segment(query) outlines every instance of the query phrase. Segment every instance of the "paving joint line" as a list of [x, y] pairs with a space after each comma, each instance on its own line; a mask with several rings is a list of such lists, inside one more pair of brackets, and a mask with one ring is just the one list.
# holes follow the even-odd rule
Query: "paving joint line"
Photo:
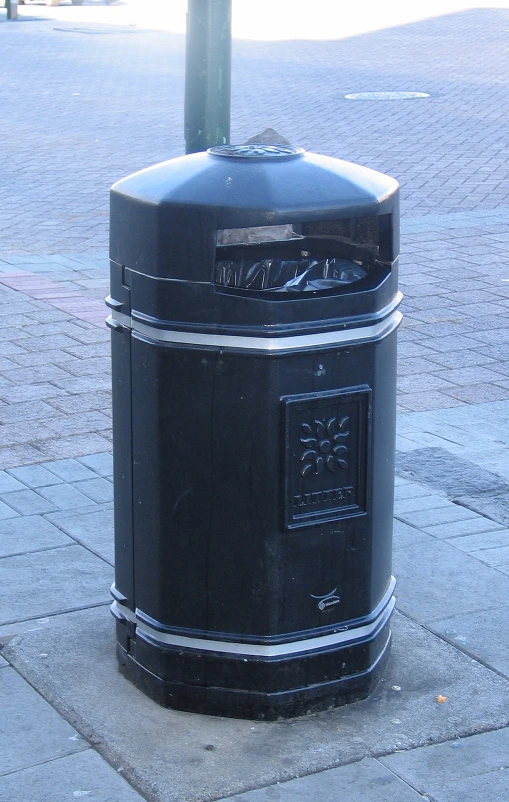
[[[408, 780], [397, 773], [391, 766], [387, 766], [381, 762], [380, 757], [387, 757], [387, 755], [383, 755], [374, 758], [381, 767], [388, 771], [396, 778], [410, 788], [416, 793], [423, 799], [433, 802], [428, 793], [424, 797], [415, 785], [414, 785]], [[400, 749], [388, 754], [396, 754], [413, 751], [411, 747], [410, 749]], [[425, 747], [416, 747], [419, 748], [427, 748]], [[469, 736], [463, 736], [466, 737], [471, 737]]]
[[[36, 763], [6, 772], [0, 774], [0, 779], [17, 774], [20, 772], [30, 769], [36, 768], [40, 766], [55, 762], [59, 760], [65, 759], [71, 755], [68, 754], [66, 755], [60, 755], [42, 760]], [[85, 745], [83, 749], [70, 754], [78, 754], [93, 748], [87, 740], [83, 738]], [[43, 698], [41, 693], [23, 677], [21, 678], [36, 692]], [[9, 666], [15, 671], [19, 674], [13, 666]], [[83, 737], [78, 732], [79, 738]], [[59, 716], [58, 711], [55, 711]], [[51, 707], [55, 708], [51, 704]], [[48, 704], [47, 700], [45, 700]]]
[[[56, 612], [47, 613], [37, 618], [26, 618], [9, 620], [1, 623], [2, 628], [18, 624], [30, 623], [32, 621], [36, 622], [41, 618], [53, 618], [62, 615], [66, 615], [71, 613], [78, 612], [101, 607], [111, 606], [111, 600], [97, 602], [80, 606], [62, 609]], [[3, 641], [4, 636], [0, 635], [0, 644], [6, 645]], [[20, 633], [20, 637], [23, 637], [25, 633]]]
[[[114, 569], [114, 562], [111, 562], [98, 552], [82, 541], [81, 541], [61, 527], [58, 522], [44, 518], [47, 520], [66, 536], [72, 539], [75, 542], [71, 544], [63, 544], [63, 547], [67, 547], [77, 545], [85, 549]], [[48, 513], [45, 515], [53, 515], [56, 513]], [[52, 550], [50, 548], [44, 550]], [[92, 511], [96, 513], [96, 510]]]
[[[437, 632], [424, 622], [420, 622], [408, 613], [401, 610], [396, 605], [396, 609], [398, 613], [411, 622], [448, 645], [465, 655], [509, 683], [509, 677], [493, 666], [489, 665], [479, 656], [471, 653], [460, 644], [451, 642], [444, 634]], [[469, 611], [469, 614], [474, 614], [480, 612], [486, 612], [486, 608], [482, 610], [475, 610]], [[493, 729], [503, 729], [509, 726], [509, 710], [507, 724]], [[449, 619], [451, 620], [459, 616], [453, 616]], [[451, 740], [445, 737], [444, 742]], [[495, 608], [487, 608], [490, 609], [497, 609]]]
[[[34, 549], [30, 549], [26, 551], [12, 553], [0, 555], [0, 560], [7, 559], [14, 557], [22, 556], [30, 554], [35, 554], [43, 552], [56, 550], [61, 549], [65, 549], [79, 544], [75, 542], [72, 543], [68, 543], [58, 544], [54, 546], [43, 547]], [[8, 520], [13, 520], [11, 519], [5, 519]], [[79, 545], [84, 545], [80, 543]]]
[[[156, 797], [145, 787], [139, 782], [134, 769], [122, 765], [121, 754], [117, 755], [115, 749], [103, 739], [96, 736], [91, 725], [86, 722], [80, 713], [71, 709], [61, 699], [54, 697], [46, 687], [36, 687], [30, 676], [30, 672], [14, 666], [8, 661], [11, 668], [62, 718], [68, 723], [87, 744], [89, 748], [96, 752], [117, 772], [122, 767], [122, 777], [148, 802], [157, 802]], [[2, 649], [2, 639], [0, 635], [0, 654]], [[62, 758], [58, 756], [57, 760]]]

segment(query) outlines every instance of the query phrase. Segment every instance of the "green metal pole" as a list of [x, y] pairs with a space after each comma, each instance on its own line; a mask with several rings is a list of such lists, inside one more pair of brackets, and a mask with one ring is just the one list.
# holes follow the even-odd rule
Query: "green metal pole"
[[232, 0], [188, 0], [184, 123], [185, 127], [186, 153], [200, 152], [216, 144], [228, 144], [230, 140], [231, 57], [231, 8]]
[[7, 18], [9, 20], [18, 20], [18, 9], [17, 0], [6, 0], [6, 4]]

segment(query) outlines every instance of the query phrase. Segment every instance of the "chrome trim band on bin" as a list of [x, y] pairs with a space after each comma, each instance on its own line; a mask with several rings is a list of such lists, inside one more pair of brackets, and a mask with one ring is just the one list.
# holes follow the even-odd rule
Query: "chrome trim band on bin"
[[161, 329], [157, 329], [134, 320], [116, 311], [112, 311], [109, 321], [116, 322], [149, 339], [158, 342], [210, 347], [236, 349], [274, 353], [285, 351], [296, 351], [314, 347], [343, 345], [380, 340], [387, 336], [398, 327], [402, 319], [402, 314], [398, 311], [394, 311], [382, 321], [372, 325], [336, 331], [278, 337], [239, 336], [235, 335], [199, 333]]
[[215, 640], [194, 637], [190, 637], [161, 632], [141, 622], [133, 611], [116, 601], [111, 604], [112, 611], [117, 618], [124, 618], [135, 624], [138, 632], [163, 645], [192, 649], [196, 651], [208, 651], [264, 657], [278, 657], [320, 649], [347, 645], [361, 639], [366, 639], [382, 628], [389, 619], [395, 606], [395, 597], [392, 595], [395, 583], [393, 578], [389, 591], [390, 595], [383, 609], [375, 619], [367, 624], [351, 628], [347, 630], [310, 638], [276, 644], [251, 643]]

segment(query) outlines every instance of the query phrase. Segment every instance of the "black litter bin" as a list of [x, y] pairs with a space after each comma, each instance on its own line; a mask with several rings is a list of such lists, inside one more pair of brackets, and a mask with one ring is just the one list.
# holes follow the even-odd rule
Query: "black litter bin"
[[395, 413], [397, 307], [398, 185], [393, 179], [353, 164], [280, 146], [217, 146], [204, 153], [174, 159], [128, 177], [111, 188], [111, 325], [112, 335], [116, 577], [112, 591], [117, 629], [117, 654], [122, 673], [161, 704], [188, 711], [258, 719], [294, 716], [366, 697], [376, 684], [388, 653], [394, 584], [391, 572]]

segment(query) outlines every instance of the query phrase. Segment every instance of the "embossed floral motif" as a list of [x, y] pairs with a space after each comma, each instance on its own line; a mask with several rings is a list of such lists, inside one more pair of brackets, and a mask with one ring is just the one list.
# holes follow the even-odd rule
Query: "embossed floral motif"
[[342, 418], [332, 417], [326, 420], [314, 420], [311, 424], [306, 422], [301, 424], [303, 436], [299, 439], [304, 449], [300, 458], [302, 464], [301, 471], [301, 476], [305, 477], [311, 474], [320, 474], [324, 469], [334, 473], [338, 468], [347, 469], [349, 449], [346, 442], [350, 433], [349, 428], [349, 416], [343, 416]]

